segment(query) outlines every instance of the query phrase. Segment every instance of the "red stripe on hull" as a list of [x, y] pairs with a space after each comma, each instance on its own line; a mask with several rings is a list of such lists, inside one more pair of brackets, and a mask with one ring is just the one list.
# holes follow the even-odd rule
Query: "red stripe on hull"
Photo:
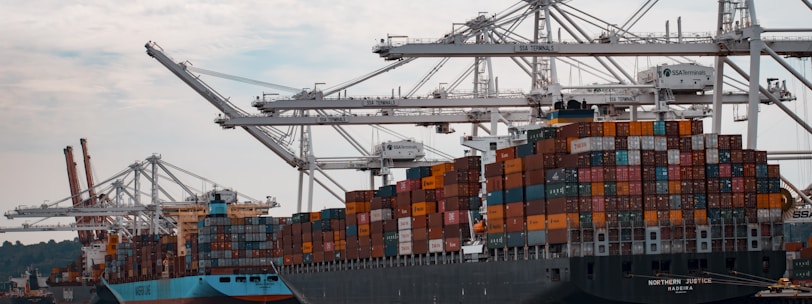
[[131, 301], [123, 302], [120, 304], [248, 304], [286, 302], [284, 303], [298, 303], [292, 295], [258, 295], [255, 296], [225, 297], [227, 296], [217, 297], [193, 298], [169, 299], [138, 301]]

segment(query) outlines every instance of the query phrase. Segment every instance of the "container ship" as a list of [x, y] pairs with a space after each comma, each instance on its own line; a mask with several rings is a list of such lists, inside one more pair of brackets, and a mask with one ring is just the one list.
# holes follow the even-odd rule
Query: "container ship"
[[743, 149], [741, 135], [704, 134], [701, 120], [594, 122], [560, 114], [551, 120], [554, 124], [525, 130], [523, 144], [492, 148], [486, 163], [478, 156], [466, 156], [449, 163], [407, 169], [406, 179], [378, 189], [346, 192], [345, 208], [294, 214], [289, 224], [283, 226], [274, 246], [283, 257], [279, 273], [305, 303], [707, 303], [745, 300], [783, 276], [787, 267], [783, 237], [782, 200], [779, 165], [768, 164], [766, 151]]
[[104, 274], [100, 278], [101, 283], [95, 303], [298, 303], [291, 291], [275, 272], [272, 261], [273, 241], [287, 219], [257, 216], [251, 212], [237, 212], [238, 205], [230, 203], [230, 198], [237, 198], [232, 191], [217, 191], [212, 193], [207, 214], [198, 221], [198, 214], [188, 212], [179, 218], [178, 234], [140, 234], [121, 242], [112, 241], [107, 244], [107, 253], [104, 257]]
[[54, 304], [55, 300], [53, 295], [48, 289], [46, 283], [47, 277], [42, 277], [36, 269], [30, 269], [17, 278], [12, 277], [8, 283], [3, 286], [0, 296], [0, 303], [17, 304]]

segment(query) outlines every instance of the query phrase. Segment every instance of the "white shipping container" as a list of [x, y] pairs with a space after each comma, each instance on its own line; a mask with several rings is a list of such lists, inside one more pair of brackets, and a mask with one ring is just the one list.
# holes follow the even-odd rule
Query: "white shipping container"
[[708, 149], [718, 149], [718, 134], [714, 133], [709, 133], [711, 134], [705, 134], [705, 147]]
[[603, 150], [606, 151], [614, 151], [615, 149], [615, 137], [603, 137]]
[[641, 165], [641, 154], [640, 150], [629, 150], [628, 153], [628, 164], [631, 165]]
[[591, 142], [590, 138], [579, 138], [581, 139], [574, 140], [570, 142], [570, 150], [571, 154], [575, 154], [592, 151]]
[[390, 209], [377, 209], [375, 210], [371, 210], [370, 215], [370, 221], [373, 222], [377, 222], [387, 220], [391, 220], [392, 218], [392, 210]]
[[719, 162], [719, 153], [718, 149], [707, 149], [705, 155], [706, 153], [706, 164], [718, 164]]
[[401, 230], [411, 230], [412, 226], [412, 218], [410, 217], [406, 217], [404, 218], [399, 218], [398, 221], [398, 229]]
[[667, 151], [667, 138], [662, 136], [657, 136], [655, 137], [654, 138], [654, 150], [657, 151]]
[[653, 136], [641, 136], [640, 139], [641, 144], [640, 145], [640, 149], [643, 150], [654, 150], [655, 148], [655, 141]]
[[769, 222], [770, 220], [770, 209], [757, 209], [757, 214], [758, 222]]
[[769, 209], [770, 211], [770, 215], [771, 221], [777, 221], [781, 220], [782, 216], [782, 210], [779, 208], [775, 208], [777, 209]]
[[430, 240], [429, 241], [429, 252], [432, 253], [436, 253], [443, 252], [444, 250], [443, 240], [441, 239], [432, 239]]
[[671, 165], [679, 165], [680, 163], [680, 151], [677, 149], [668, 149], [667, 152], [668, 164]]
[[571, 154], [576, 154], [585, 152], [596, 151], [603, 151], [603, 138], [599, 137], [588, 137], [574, 140], [570, 143], [570, 150]]
[[627, 149], [632, 150], [640, 150], [641, 148], [641, 137], [639, 136], [629, 136], [627, 139], [628, 145]]
[[408, 242], [411, 243], [413, 234], [412, 235], [412, 230], [400, 230], [398, 233], [398, 238], [400, 243]]
[[408, 242], [403, 242], [399, 243], [398, 250], [399, 255], [410, 255], [413, 253], [412, 242], [410, 241]]
[[698, 135], [693, 135], [691, 136], [692, 142], [692, 150], [696, 150], [697, 151], [706, 149], [705, 148], [705, 139], [703, 134], [696, 134]]

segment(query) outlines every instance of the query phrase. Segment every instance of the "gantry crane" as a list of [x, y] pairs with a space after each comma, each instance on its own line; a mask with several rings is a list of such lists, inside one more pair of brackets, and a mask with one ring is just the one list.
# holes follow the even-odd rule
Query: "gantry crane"
[[[776, 105], [810, 133], [812, 128], [782, 103], [795, 99], [777, 79], [771, 79], [769, 87], [761, 88], [756, 80], [745, 85], [748, 89], [723, 93], [724, 85], [736, 89], [743, 83], [731, 75], [725, 75], [725, 65], [746, 80], [759, 78], [759, 59], [762, 54], [769, 55], [784, 66], [808, 87], [812, 86], [789, 67], [779, 56], [810, 57], [810, 40], [762, 39], [761, 33], [775, 31], [810, 31], [801, 29], [763, 29], [755, 19], [755, 7], [752, 0], [743, 1], [723, 0], [718, 2], [718, 29], [716, 34], [683, 32], [681, 18], [677, 23], [677, 32], [672, 32], [667, 21], [665, 34], [635, 34], [632, 30], [657, 1], [647, 1], [627, 20], [621, 23], [604, 21], [572, 5], [570, 1], [547, 0], [520, 1], [496, 15], [481, 14], [467, 21], [453, 24], [452, 31], [435, 40], [411, 39], [406, 36], [389, 36], [373, 48], [373, 52], [392, 63], [370, 74], [322, 91], [315, 87], [306, 94], [297, 94], [290, 98], [257, 99], [251, 102], [262, 115], [254, 115], [223, 109], [222, 105], [231, 103], [209, 88], [190, 72], [187, 63], [175, 63], [151, 42], [146, 45], [147, 52], [225, 113], [215, 121], [225, 128], [242, 127], [247, 130], [270, 127], [297, 126], [325, 126], [403, 124], [436, 127], [440, 133], [450, 130], [449, 124], [471, 124], [471, 136], [462, 140], [463, 144], [486, 153], [494, 148], [515, 144], [523, 138], [498, 135], [498, 126], [503, 123], [510, 131], [535, 122], [558, 104], [576, 101], [595, 108], [606, 119], [697, 118], [713, 116], [712, 133], [721, 131], [721, 108], [723, 104], [748, 105], [748, 147], [755, 148], [756, 111], [759, 104]], [[693, 61], [683, 56], [713, 56], [716, 60], [706, 86], [677, 90], [658, 81], [663, 78], [633, 76], [614, 58], [649, 56], [671, 59], [681, 65], [693, 65]], [[441, 60], [408, 93], [374, 97], [354, 97], [335, 95], [345, 88], [422, 57], [437, 57]], [[497, 58], [505, 58], [516, 64], [530, 79], [530, 92], [499, 90], [491, 62]], [[458, 78], [423, 98], [413, 94], [448, 63], [451, 58], [474, 58], [474, 63]], [[567, 64], [606, 82], [598, 85], [562, 85], [558, 79], [557, 64]], [[750, 76], [730, 60], [729, 56], [751, 56]], [[461, 94], [455, 90], [470, 75], [473, 89]], [[595, 57], [598, 69], [583, 61], [583, 57]], [[492, 136], [477, 142], [480, 129]], [[647, 72], [656, 74], [669, 67], [658, 66]], [[601, 35], [592, 35], [587, 27], [597, 28]], [[291, 164], [302, 169], [308, 161]], [[533, 34], [525, 34], [520, 31], [529, 27]], [[527, 19], [532, 21], [530, 27], [522, 25]], [[290, 163], [290, 153], [281, 156]], [[562, 29], [569, 39], [563, 42]], [[553, 35], [558, 26], [558, 39]], [[270, 147], [279, 154], [278, 147]]]

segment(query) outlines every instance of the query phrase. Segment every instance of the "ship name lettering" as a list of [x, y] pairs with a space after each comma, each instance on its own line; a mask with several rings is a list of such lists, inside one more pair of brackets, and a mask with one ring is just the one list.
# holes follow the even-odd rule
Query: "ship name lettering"
[[712, 279], [710, 278], [691, 278], [686, 280], [686, 284], [712, 284]]
[[691, 291], [693, 290], [693, 286], [687, 285], [683, 285], [679, 286], [670, 286], [668, 287], [668, 291], [680, 292], [681, 291]]
[[680, 279], [657, 279], [655, 280], [649, 280], [648, 282], [649, 286], [667, 286], [678, 285], [682, 285], [682, 280]]
[[151, 293], [151, 289], [149, 285], [144, 285], [140, 286], [137, 286], [135, 292], [136, 295], [139, 296], [143, 296], [150, 295]]

